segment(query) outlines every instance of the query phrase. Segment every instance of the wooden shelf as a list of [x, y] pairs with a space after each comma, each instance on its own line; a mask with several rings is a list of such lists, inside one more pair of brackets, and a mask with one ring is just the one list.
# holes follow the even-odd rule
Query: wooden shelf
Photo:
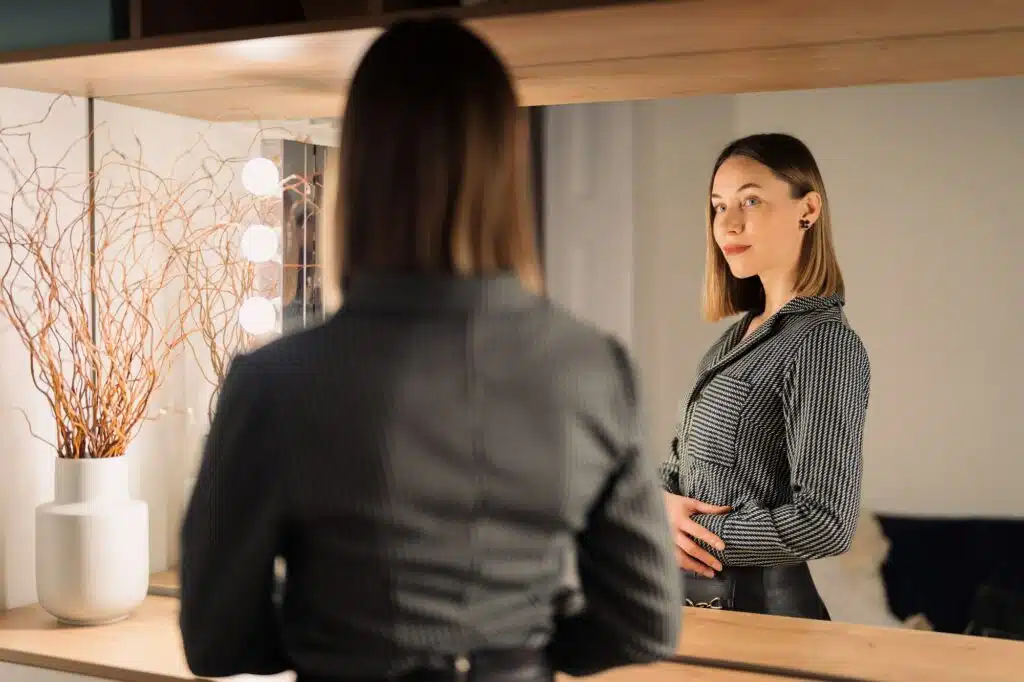
[[[933, 0], [926, 11], [914, 0], [664, 0], [655, 2], [528, 13], [529, 3], [500, 3], [461, 10], [471, 24], [497, 46], [512, 67], [525, 105], [659, 98], [689, 95], [934, 81], [1024, 74], [1024, 3], [1001, 0]], [[82, 54], [83, 49], [9, 56], [0, 66], [0, 86], [95, 97], [119, 103], [210, 120], [279, 119], [336, 116], [341, 112], [344, 90], [364, 50], [378, 34], [383, 18], [368, 17], [211, 34], [120, 42], [101, 54]], [[489, 16], [499, 8], [512, 13]]]
[[[1024, 666], [1024, 647], [1015, 642], [926, 632], [693, 609], [686, 609], [680, 653], [688, 656], [736, 662], [749, 665], [779, 667], [884, 682], [1006, 682], [1018, 679]], [[164, 597], [149, 597], [132, 618], [117, 624], [86, 628], [63, 627], [36, 605], [0, 613], [0, 661], [50, 669], [122, 682], [177, 682], [193, 679], [185, 664], [178, 627], [178, 600]], [[677, 682], [681, 680], [704, 682], [770, 682], [791, 678], [668, 664], [620, 669], [594, 678], [598, 682]]]

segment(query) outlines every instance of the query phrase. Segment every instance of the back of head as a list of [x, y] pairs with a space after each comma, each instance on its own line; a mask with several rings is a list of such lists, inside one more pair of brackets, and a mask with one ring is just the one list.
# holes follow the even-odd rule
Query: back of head
[[342, 128], [340, 181], [337, 214], [342, 281], [361, 273], [446, 274], [468, 278], [514, 272], [534, 291], [541, 287], [529, 188], [528, 129], [520, 116], [513, 84], [504, 63], [483, 40], [451, 19], [433, 18], [398, 22], [379, 37], [363, 57], [351, 84]]

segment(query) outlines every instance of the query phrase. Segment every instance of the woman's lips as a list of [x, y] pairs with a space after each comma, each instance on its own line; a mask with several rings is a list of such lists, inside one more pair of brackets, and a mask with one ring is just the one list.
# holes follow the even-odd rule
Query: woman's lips
[[728, 256], [738, 255], [748, 250], [751, 247], [748, 245], [727, 245], [722, 248], [723, 252]]

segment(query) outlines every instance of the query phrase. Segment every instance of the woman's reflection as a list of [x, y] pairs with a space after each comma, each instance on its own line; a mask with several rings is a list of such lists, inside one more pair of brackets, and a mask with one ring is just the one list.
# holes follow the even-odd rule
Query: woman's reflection
[[313, 325], [323, 318], [322, 299], [320, 283], [320, 266], [316, 241], [318, 231], [317, 224], [319, 212], [315, 204], [307, 199], [303, 198], [293, 204], [289, 212], [288, 228], [291, 230], [289, 242], [291, 249], [286, 267], [290, 269], [289, 289], [283, 311], [285, 332], [295, 331]]
[[744, 313], [706, 353], [698, 368], [696, 383], [684, 402], [670, 456], [662, 468], [667, 508], [676, 536], [678, 562], [686, 579], [686, 602], [693, 606], [822, 619], [829, 617], [805, 562], [843, 553], [850, 547], [859, 513], [862, 465], [862, 435], [869, 393], [870, 367], [866, 350], [843, 314], [844, 285], [834, 250], [829, 210], [823, 180], [812, 154], [802, 142], [785, 134], [760, 134], [737, 140], [724, 149], [714, 166], [708, 200], [707, 247], [703, 311], [709, 322]]

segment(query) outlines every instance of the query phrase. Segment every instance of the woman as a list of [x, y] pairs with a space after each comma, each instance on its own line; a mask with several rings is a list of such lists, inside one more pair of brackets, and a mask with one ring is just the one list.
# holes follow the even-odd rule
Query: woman
[[744, 313], [707, 352], [698, 368], [696, 383], [683, 405], [670, 457], [661, 467], [666, 503], [677, 546], [677, 559], [686, 579], [687, 605], [820, 619], [829, 618], [805, 562], [840, 554], [849, 548], [858, 518], [862, 467], [862, 438], [869, 393], [870, 367], [867, 352], [843, 313], [844, 285], [834, 250], [828, 202], [822, 177], [810, 150], [796, 138], [781, 134], [762, 134], [738, 139], [723, 150], [714, 166], [708, 199], [707, 248], [703, 312], [710, 322]]
[[[181, 628], [188, 664], [204, 678], [295, 669], [301, 682], [352, 680], [550, 680], [555, 669], [580, 674], [671, 656], [677, 643], [681, 596], [657, 471], [639, 452], [635, 379], [628, 356], [620, 344], [547, 303], [542, 296], [528, 188], [527, 139], [508, 72], [494, 52], [474, 34], [449, 20], [434, 19], [396, 23], [370, 47], [351, 82], [341, 138], [341, 175], [338, 201], [344, 306], [331, 319], [236, 359], [225, 382], [183, 529]], [[278, 555], [286, 561], [287, 574], [280, 607], [275, 606], [273, 566]], [[567, 614], [573, 582], [581, 586], [586, 609]]]
[[322, 270], [318, 266], [316, 238], [319, 211], [312, 201], [301, 199], [293, 203], [290, 210], [288, 223], [291, 234], [289, 239], [290, 253], [285, 262], [286, 271], [285, 284], [285, 302], [282, 313], [284, 333], [289, 333], [319, 323], [323, 316], [323, 300], [319, 278]]

